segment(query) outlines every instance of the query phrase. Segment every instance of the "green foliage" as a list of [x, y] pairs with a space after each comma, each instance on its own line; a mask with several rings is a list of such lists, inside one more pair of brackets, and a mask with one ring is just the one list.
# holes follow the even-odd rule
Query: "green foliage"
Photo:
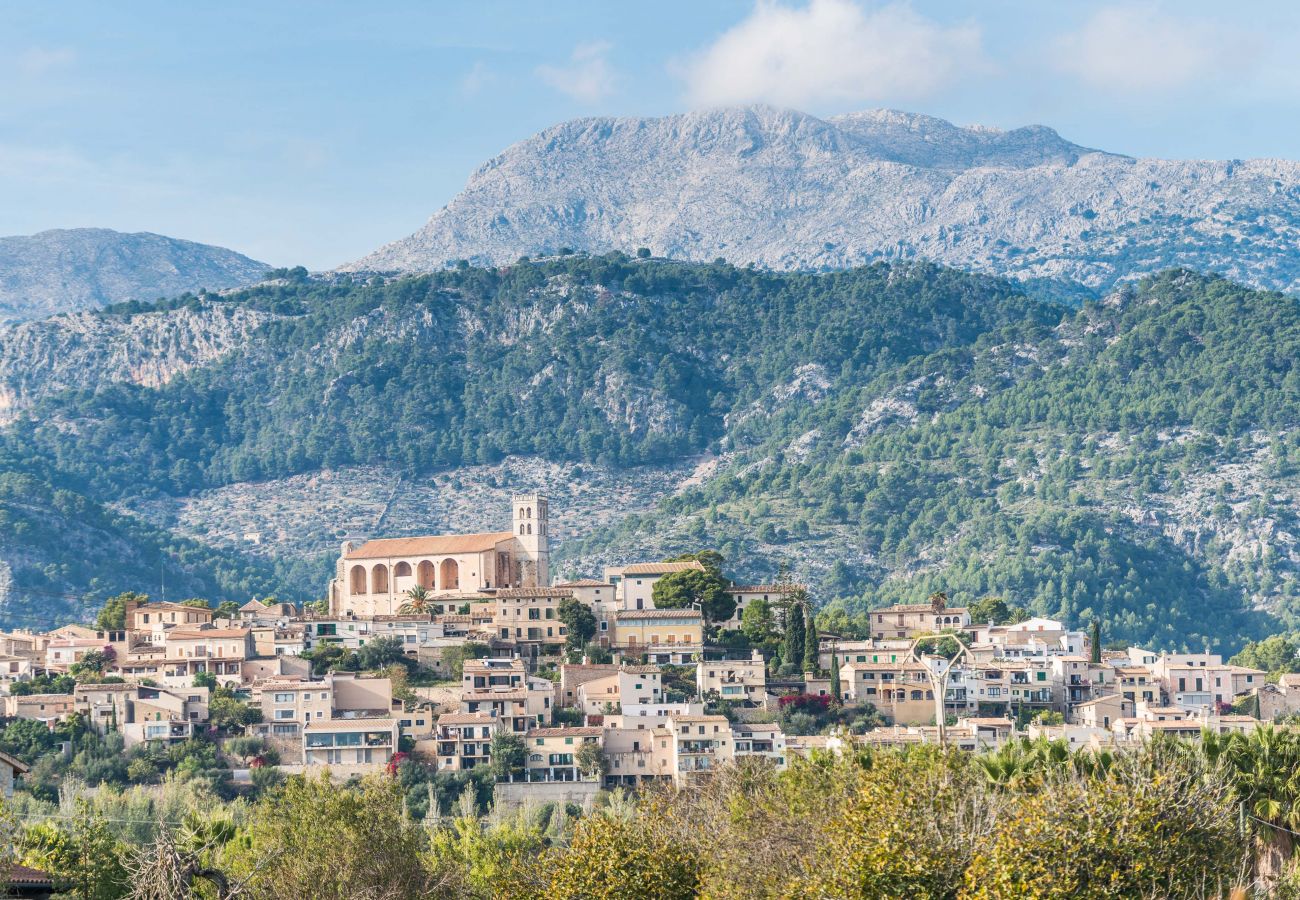
[[598, 626], [597, 620], [590, 607], [574, 598], [566, 597], [561, 600], [557, 608], [557, 618], [566, 625], [566, 646], [572, 650], [576, 650], [585, 646], [595, 636]]
[[703, 857], [693, 848], [676, 838], [646, 813], [632, 820], [610, 815], [597, 814], [580, 821], [569, 846], [548, 855], [545, 867], [545, 896], [559, 900], [691, 900], [696, 897], [705, 863]]
[[337, 900], [356, 897], [362, 888], [377, 897], [422, 897], [429, 886], [429, 876], [422, 864], [423, 841], [418, 827], [402, 816], [402, 792], [399, 784], [390, 778], [368, 777], [349, 789], [338, 789], [324, 773], [318, 778], [291, 776], [281, 789], [270, 792], [253, 808], [243, 840], [232, 846], [230, 864], [234, 871], [249, 879], [256, 897], [310, 897]]
[[213, 696], [209, 703], [209, 719], [212, 726], [221, 729], [241, 729], [249, 725], [260, 722], [262, 718], [261, 709], [229, 696]]
[[1269, 680], [1276, 681], [1279, 675], [1300, 672], [1300, 649], [1288, 635], [1270, 635], [1260, 641], [1248, 643], [1241, 651], [1231, 658], [1230, 663], [1269, 672]]
[[126, 626], [125, 619], [126, 608], [127, 602], [135, 602], [142, 605], [148, 603], [149, 599], [148, 595], [128, 591], [109, 598], [98, 613], [95, 622], [96, 628], [105, 631], [123, 630]]
[[15, 682], [10, 685], [9, 694], [16, 696], [25, 696], [35, 694], [55, 693], [70, 694], [74, 692], [76, 681], [72, 676], [63, 674], [42, 673], [27, 681]]
[[357, 663], [361, 670], [371, 672], [377, 671], [396, 664], [405, 665], [412, 662], [406, 655], [402, 640], [397, 637], [372, 637], [356, 651]]
[[487, 658], [490, 654], [490, 648], [485, 644], [468, 641], [461, 645], [443, 648], [442, 659], [454, 679], [459, 680], [463, 677], [463, 667], [465, 660]]
[[969, 603], [967, 607], [972, 624], [987, 624], [1002, 625], [1015, 624], [1023, 621], [1030, 617], [1029, 613], [1021, 607], [1009, 604], [1004, 597], [996, 596], [987, 596]]
[[728, 592], [730, 584], [718, 569], [709, 567], [703, 570], [691, 569], [669, 573], [657, 579], [652, 590], [652, 599], [656, 609], [698, 609], [708, 622], [720, 622], [729, 619], [735, 611], [735, 600]]
[[513, 780], [524, 773], [527, 752], [522, 738], [514, 734], [498, 733], [491, 739], [489, 769], [494, 778], [499, 781]]

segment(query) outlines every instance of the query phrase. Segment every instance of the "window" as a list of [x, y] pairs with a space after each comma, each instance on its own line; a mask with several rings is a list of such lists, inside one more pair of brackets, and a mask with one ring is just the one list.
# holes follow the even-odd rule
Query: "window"
[[281, 720], [292, 719], [294, 716], [294, 709], [278, 709], [274, 711], [274, 718]]
[[289, 703], [293, 702], [293, 694], [288, 692], [281, 693], [275, 693], [273, 699], [275, 703]]

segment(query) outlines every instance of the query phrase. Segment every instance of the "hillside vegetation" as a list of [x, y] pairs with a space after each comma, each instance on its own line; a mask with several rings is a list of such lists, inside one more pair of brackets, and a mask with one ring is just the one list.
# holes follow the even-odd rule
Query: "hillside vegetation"
[[[29, 391], [33, 405], [3, 433], [11, 469], [96, 503], [132, 510], [204, 492], [204, 515], [217, 516], [213, 498], [240, 485], [371, 465], [454, 496], [458, 471], [518, 471], [499, 464], [523, 457], [622, 473], [699, 456], [710, 462], [651, 512], [626, 516], [615, 525], [567, 531], [559, 562], [575, 572], [606, 561], [718, 546], [736, 578], [770, 578], [784, 559], [813, 584], [831, 625], [847, 630], [872, 605], [947, 589], [958, 603], [997, 592], [1039, 613], [1102, 621], [1110, 637], [1175, 646], [1234, 645], [1294, 620], [1297, 599], [1294, 500], [1300, 451], [1300, 320], [1296, 300], [1177, 270], [1082, 308], [1067, 308], [1006, 281], [923, 265], [877, 265], [824, 275], [769, 273], [722, 264], [692, 265], [611, 255], [567, 256], [491, 270], [465, 268], [403, 279], [285, 278], [229, 295], [184, 298], [161, 306], [129, 304], [97, 313], [105, 322], [213, 307], [242, 309], [251, 337], [226, 354], [181, 366], [165, 385], [144, 386], [111, 372], [91, 390]], [[282, 597], [314, 598], [328, 573], [322, 559], [285, 559], [273, 584]], [[27, 566], [17, 552], [17, 585], [75, 593], [88, 587], [81, 576]], [[227, 551], [229, 591], [253, 578], [232, 572], [266, 565]], [[592, 497], [593, 505], [618, 507], [618, 498]]]

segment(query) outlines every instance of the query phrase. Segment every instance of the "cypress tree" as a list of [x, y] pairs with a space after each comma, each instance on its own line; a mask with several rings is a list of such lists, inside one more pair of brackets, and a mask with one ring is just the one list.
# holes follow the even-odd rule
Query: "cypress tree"
[[803, 662], [805, 671], [816, 673], [819, 669], [819, 644], [814, 615], [809, 604], [805, 604], [803, 608], [806, 615]]
[[835, 703], [842, 703], [841, 687], [839, 669], [839, 665], [837, 655], [833, 652], [831, 662], [830, 685], [830, 692]]
[[1091, 645], [1090, 652], [1090, 660], [1092, 664], [1100, 664], [1102, 659], [1101, 654], [1101, 634], [1100, 621], [1094, 617], [1091, 627], [1090, 641]]
[[783, 656], [784, 668], [793, 672], [802, 672], [804, 662], [805, 624], [803, 604], [799, 598], [792, 598], [786, 614], [785, 641]]

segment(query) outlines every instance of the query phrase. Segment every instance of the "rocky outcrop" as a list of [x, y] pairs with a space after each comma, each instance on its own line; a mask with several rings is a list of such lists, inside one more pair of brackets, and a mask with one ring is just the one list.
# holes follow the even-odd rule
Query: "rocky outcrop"
[[229, 250], [149, 233], [124, 234], [106, 229], [87, 228], [45, 231], [31, 236], [0, 237], [0, 322], [33, 319], [60, 313], [95, 308], [125, 300], [150, 301], [204, 288], [218, 290], [246, 285], [260, 280], [270, 266]]
[[923, 257], [960, 267], [1030, 279], [1072, 280], [1100, 291], [1127, 277], [1180, 265], [1220, 272], [1250, 284], [1289, 291], [1300, 289], [1300, 164], [1282, 160], [1192, 161], [1137, 159], [1080, 147], [1041, 125], [1009, 131], [959, 127], [932, 117], [880, 110], [825, 119], [760, 106], [655, 118], [592, 118], [563, 123], [509, 148], [475, 172], [464, 190], [417, 232], [343, 268], [364, 271], [431, 271], [458, 259], [497, 264], [566, 248], [599, 251], [649, 248], [658, 255], [790, 269], [847, 267], [880, 259]]
[[85, 312], [58, 316], [42, 321], [0, 326], [0, 424], [8, 423], [40, 400], [68, 389], [92, 389], [109, 383], [129, 383], [158, 388], [178, 375], [243, 346], [255, 329], [272, 316], [244, 305], [206, 304], [194, 310], [188, 307], [130, 315], [113, 315]]

